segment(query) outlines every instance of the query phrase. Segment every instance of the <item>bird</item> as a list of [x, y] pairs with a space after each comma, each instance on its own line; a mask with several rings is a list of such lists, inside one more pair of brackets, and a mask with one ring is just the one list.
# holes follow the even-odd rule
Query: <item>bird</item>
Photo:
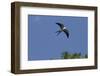
[[56, 23], [60, 28], [61, 29], [57, 31], [56, 30], [57, 36], [62, 32], [64, 32], [66, 35], [68, 39], [69, 37], [69, 32], [65, 26], [63, 25], [65, 24], [60, 23]]

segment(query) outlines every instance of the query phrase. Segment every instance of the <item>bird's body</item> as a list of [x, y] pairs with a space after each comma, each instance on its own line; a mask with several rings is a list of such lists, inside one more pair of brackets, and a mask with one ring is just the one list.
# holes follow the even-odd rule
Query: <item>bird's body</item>
[[67, 28], [65, 27], [63, 27], [63, 30]]
[[62, 24], [61, 23], [57, 23], [55, 24], [59, 25], [60, 28], [61, 29], [56, 32], [58, 36], [61, 32], [64, 32], [66, 35], [68, 39], [69, 37], [69, 32], [66, 27]]

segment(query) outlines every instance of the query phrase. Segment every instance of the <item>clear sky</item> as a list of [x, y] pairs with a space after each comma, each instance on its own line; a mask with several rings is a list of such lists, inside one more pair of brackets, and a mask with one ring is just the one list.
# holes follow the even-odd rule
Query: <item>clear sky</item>
[[[73, 53], [82, 53], [80, 54], [84, 55], [88, 53], [88, 52], [87, 48], [88, 50], [87, 36], [88, 36], [87, 34], [88, 30], [87, 25], [88, 27], [88, 19], [87, 17], [83, 17], [67, 16], [50, 16], [34, 15], [29, 15], [28, 18], [28, 60], [46, 60], [54, 58], [60, 58], [62, 53], [68, 51], [66, 52]], [[58, 25], [56, 23], [58, 22], [63, 23], [69, 31], [69, 38], [66, 37], [65, 33], [60, 33], [57, 37], [57, 33], [55, 33], [55, 32], [60, 29]]]

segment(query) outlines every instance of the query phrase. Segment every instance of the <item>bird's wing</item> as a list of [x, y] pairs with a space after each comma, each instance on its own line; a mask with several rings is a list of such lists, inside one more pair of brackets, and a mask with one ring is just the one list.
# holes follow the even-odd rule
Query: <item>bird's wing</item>
[[69, 37], [69, 31], [66, 29], [63, 30], [67, 37], [68, 39]]
[[62, 23], [57, 23], [55, 24], [60, 25], [58, 26], [62, 29], [64, 26]]

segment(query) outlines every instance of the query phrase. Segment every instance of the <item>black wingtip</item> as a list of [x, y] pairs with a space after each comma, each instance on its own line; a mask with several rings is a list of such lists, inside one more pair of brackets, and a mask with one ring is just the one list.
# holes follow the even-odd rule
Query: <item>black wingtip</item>
[[60, 24], [58, 23], [57, 23], [55, 24]]
[[68, 33], [67, 38], [69, 38], [69, 34]]
[[66, 37], [69, 39], [69, 36]]

